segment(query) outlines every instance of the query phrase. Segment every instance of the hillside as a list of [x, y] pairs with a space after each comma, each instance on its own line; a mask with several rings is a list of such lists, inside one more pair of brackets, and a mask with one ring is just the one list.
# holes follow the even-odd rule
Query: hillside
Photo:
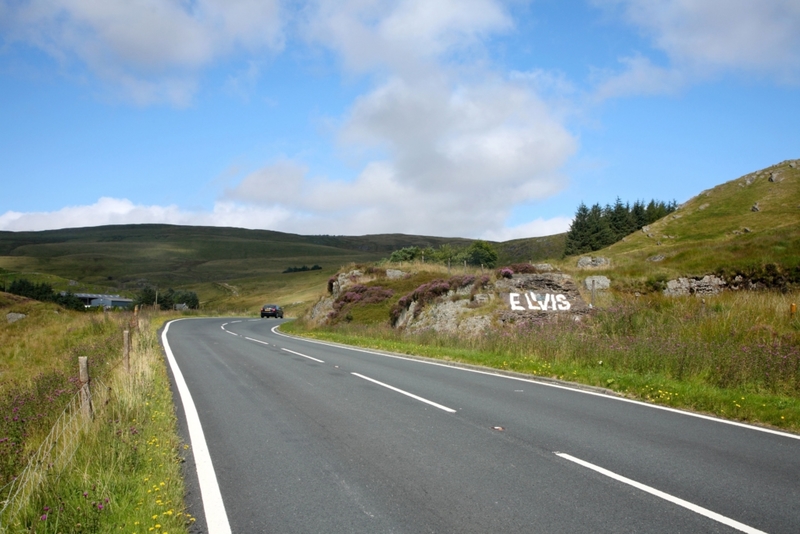
[[[35, 232], [0, 232], [0, 273], [8, 272], [11, 279], [22, 275], [35, 280], [48, 282], [56, 288], [77, 291], [95, 291], [132, 292], [145, 285], [186, 288], [196, 291], [206, 304], [213, 303], [227, 308], [235, 302], [249, 309], [264, 298], [290, 298], [305, 301], [305, 293], [316, 291], [328, 276], [343, 265], [377, 261], [404, 247], [438, 247], [445, 243], [463, 248], [473, 241], [468, 239], [392, 234], [356, 236], [305, 236], [272, 231], [232, 228], [179, 226], [146, 224], [96, 227]], [[502, 258], [509, 261], [538, 260], [550, 254], [563, 254], [563, 235], [517, 240], [507, 244], [495, 244]], [[320, 265], [322, 270], [284, 275], [284, 269], [303, 266]]]
[[[612, 271], [618, 277], [631, 279], [656, 278], [660, 279], [716, 273], [756, 275], [771, 264], [785, 271], [796, 269], [800, 263], [800, 160], [783, 162], [743, 176], [702, 192], [679, 207], [677, 211], [595, 254], [612, 259]], [[574, 267], [574, 257], [569, 263]]]

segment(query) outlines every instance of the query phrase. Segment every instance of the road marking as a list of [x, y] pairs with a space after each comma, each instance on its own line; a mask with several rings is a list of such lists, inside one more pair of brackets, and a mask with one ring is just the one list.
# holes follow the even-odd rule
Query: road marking
[[557, 384], [530, 378], [517, 377], [490, 371], [461, 367], [454, 363], [440, 363], [409, 357], [391, 354], [340, 344], [288, 335], [275, 330], [281, 325], [277, 325], [270, 330], [277, 335], [314, 344], [329, 346], [383, 357], [402, 360], [467, 372], [485, 375], [517, 381], [599, 397], [610, 401], [623, 402], [691, 417], [727, 425], [793, 439], [800, 440], [800, 434], [795, 434], [720, 418], [636, 400], [587, 390], [564, 384]]
[[310, 356], [297, 352], [284, 348], [281, 349], [281, 350], [300, 356], [314, 361], [320, 363], [326, 363], [322, 360], [320, 360]]
[[239, 335], [235, 333], [230, 331], [225, 330], [226, 333], [239, 337], [237, 336]]
[[557, 456], [592, 470], [613, 479], [665, 500], [735, 529], [750, 534], [767, 534], [762, 531], [749, 526], [712, 511], [666, 493], [646, 485], [627, 478], [608, 470], [564, 453], [556, 452]]
[[270, 345], [267, 342], [255, 339], [249, 337], [245, 337], [245, 339], [251, 341], [265, 345]]
[[355, 376], [371, 382], [419, 401], [425, 403], [449, 413], [456, 413], [456, 410], [450, 408], [400, 389], [378, 381], [357, 373], [350, 373]]
[[213, 465], [197, 411], [190, 392], [167, 340], [167, 335], [170, 325], [175, 321], [169, 321], [162, 332], [162, 341], [184, 409], [193, 453], [195, 460], [206, 522], [209, 534], [230, 534], [231, 530]]

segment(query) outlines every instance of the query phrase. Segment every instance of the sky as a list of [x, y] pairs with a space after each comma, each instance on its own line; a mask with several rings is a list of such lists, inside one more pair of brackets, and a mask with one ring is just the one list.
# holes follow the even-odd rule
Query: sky
[[134, 223], [160, 223], [265, 229], [307, 235], [358, 235], [397, 233], [503, 241], [566, 232], [578, 205], [657, 200], [682, 203], [706, 189], [785, 160], [800, 158], [800, 0], [0, 0], [0, 231], [24, 231]]

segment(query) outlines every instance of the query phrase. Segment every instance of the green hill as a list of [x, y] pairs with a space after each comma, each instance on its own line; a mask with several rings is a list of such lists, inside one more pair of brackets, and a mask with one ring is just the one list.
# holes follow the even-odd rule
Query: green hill
[[630, 278], [654, 277], [698, 276], [714, 273], [755, 275], [772, 265], [784, 271], [795, 269], [800, 265], [800, 161], [787, 161], [724, 183], [701, 193], [685, 203], [675, 212], [596, 254], [611, 258], [614, 272]]

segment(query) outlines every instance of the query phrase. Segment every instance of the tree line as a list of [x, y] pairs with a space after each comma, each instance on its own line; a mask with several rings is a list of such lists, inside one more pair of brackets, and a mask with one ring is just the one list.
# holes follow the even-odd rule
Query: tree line
[[35, 283], [23, 278], [12, 281], [8, 287], [7, 292], [13, 294], [36, 300], [43, 302], [53, 302], [65, 308], [80, 311], [85, 311], [85, 305], [83, 301], [70, 292], [55, 292], [50, 284], [43, 282], [39, 283]]
[[647, 205], [642, 201], [636, 201], [632, 206], [628, 203], [623, 204], [618, 196], [613, 206], [607, 204], [603, 209], [598, 203], [589, 208], [582, 202], [578, 208], [566, 236], [565, 256], [582, 254], [599, 250], [619, 241], [624, 237], [662, 218], [677, 209], [677, 201], [667, 202], [652, 200]]
[[160, 292], [156, 289], [152, 287], [145, 287], [139, 292], [133, 302], [140, 306], [145, 305], [152, 306], [157, 304], [161, 310], [168, 310], [172, 309], [177, 305], [183, 304], [192, 309], [199, 309], [199, 300], [197, 295], [194, 291], [175, 290], [170, 288], [165, 292]]
[[287, 273], [304, 272], [316, 270], [320, 270], [323, 268], [319, 265], [316, 264], [311, 267], [304, 265], [300, 267], [292, 266], [285, 269], [282, 273], [285, 274]]
[[443, 244], [436, 248], [430, 247], [421, 248], [416, 246], [406, 247], [392, 252], [387, 261], [395, 263], [403, 262], [418, 261], [446, 264], [461, 264], [465, 262], [472, 266], [482, 266], [488, 268], [493, 268], [497, 265], [498, 254], [492, 245], [486, 241], [478, 240], [466, 247], [459, 247], [448, 244]]

